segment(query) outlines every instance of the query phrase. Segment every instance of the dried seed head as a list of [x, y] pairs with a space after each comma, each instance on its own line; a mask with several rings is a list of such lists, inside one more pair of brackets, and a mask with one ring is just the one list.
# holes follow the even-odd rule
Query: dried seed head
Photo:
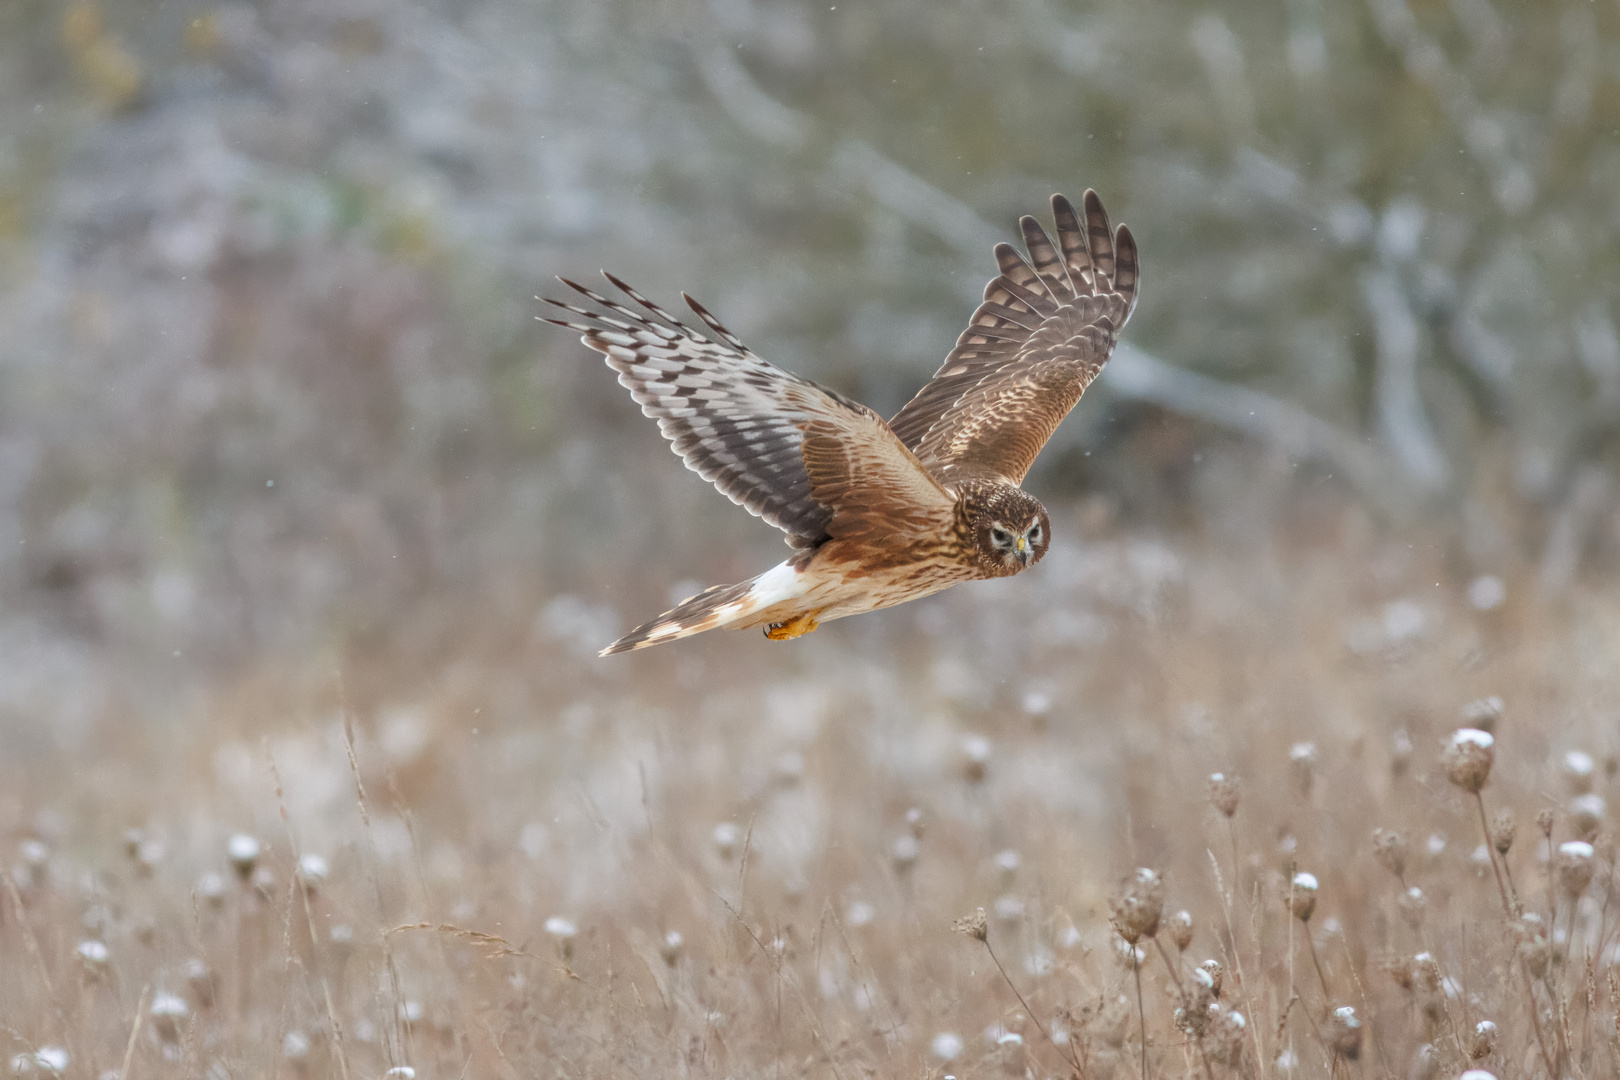
[[953, 929], [957, 932], [977, 939], [983, 942], [987, 942], [988, 930], [988, 918], [984, 908], [980, 907], [972, 914], [958, 918], [953, 925]]
[[1435, 1046], [1425, 1042], [1416, 1049], [1408, 1073], [1408, 1080], [1433, 1080], [1438, 1073], [1441, 1062], [1441, 1055]]
[[1302, 872], [1293, 874], [1288, 895], [1288, 902], [1291, 913], [1303, 922], [1308, 922], [1315, 908], [1319, 883], [1313, 874]]
[[1399, 833], [1393, 830], [1378, 828], [1373, 833], [1373, 847], [1375, 856], [1381, 865], [1398, 878], [1403, 878], [1406, 864], [1407, 844], [1405, 838]]
[[1141, 937], [1154, 937], [1157, 933], [1163, 909], [1165, 888], [1161, 877], [1153, 869], [1142, 867], [1124, 879], [1117, 894], [1110, 901], [1111, 921], [1115, 929], [1126, 942], [1134, 946]]
[[1450, 781], [1473, 795], [1479, 793], [1487, 782], [1494, 760], [1494, 739], [1488, 732], [1475, 728], [1460, 728], [1452, 735], [1442, 760]]
[[1565, 754], [1562, 763], [1562, 772], [1572, 795], [1582, 795], [1591, 791], [1594, 783], [1595, 763], [1589, 755], [1579, 750], [1572, 750]]
[[253, 836], [243, 833], [231, 835], [228, 841], [227, 850], [229, 861], [241, 880], [245, 882], [251, 878], [261, 852], [260, 844]]
[[1559, 846], [1556, 862], [1558, 882], [1565, 894], [1572, 899], [1579, 897], [1591, 882], [1595, 872], [1595, 853], [1591, 844], [1584, 841], [1569, 841]]
[[1171, 938], [1179, 952], [1185, 952], [1194, 937], [1194, 929], [1192, 917], [1188, 911], [1180, 910], [1169, 917], [1168, 926]]
[[1460, 712], [1465, 727], [1494, 733], [1504, 714], [1504, 706], [1501, 697], [1493, 695], [1467, 703]]
[[1491, 842], [1498, 854], [1505, 855], [1511, 850], [1516, 833], [1516, 821], [1511, 809], [1501, 808], [1494, 816], [1490, 832]]
[[1497, 1025], [1489, 1020], [1482, 1020], [1476, 1026], [1469, 1048], [1469, 1055], [1472, 1060], [1478, 1060], [1487, 1056], [1495, 1050], [1499, 1034]]
[[1329, 1019], [1328, 1028], [1329, 1042], [1336, 1053], [1351, 1061], [1357, 1060], [1361, 1046], [1362, 1032], [1362, 1023], [1351, 1006], [1343, 1006], [1334, 1010]]
[[1399, 909], [1403, 920], [1414, 930], [1421, 926], [1426, 912], [1427, 900], [1425, 895], [1420, 888], [1414, 886], [1407, 889], [1401, 896], [1398, 902]]
[[1293, 745], [1290, 751], [1290, 763], [1296, 787], [1302, 796], [1308, 796], [1313, 786], [1315, 769], [1317, 761], [1317, 748], [1313, 742], [1300, 742]]
[[1220, 814], [1230, 819], [1234, 816], [1239, 804], [1241, 795], [1241, 782], [1237, 777], [1221, 773], [1212, 773], [1209, 778], [1210, 801]]
[[1545, 975], [1551, 958], [1551, 952], [1542, 920], [1536, 913], [1526, 912], [1514, 926], [1514, 932], [1519, 941], [1517, 948], [1518, 954], [1532, 977], [1538, 979]]
[[1388, 973], [1402, 990], [1410, 992], [1413, 988], [1413, 966], [1405, 957], [1395, 956], [1390, 956], [1383, 959], [1380, 963], [1381, 968]]
[[1579, 839], [1589, 841], [1595, 838], [1602, 826], [1606, 813], [1606, 806], [1602, 797], [1594, 793], [1588, 793], [1571, 799], [1568, 809], [1569, 820], [1572, 828]]
[[1219, 961], [1212, 958], [1205, 961], [1199, 966], [1199, 970], [1207, 974], [1211, 981], [1213, 995], [1218, 999], [1222, 993], [1223, 975], [1223, 968]]
[[1550, 839], [1553, 831], [1555, 820], [1555, 812], [1550, 808], [1544, 808], [1537, 812], [1536, 819], [1537, 824], [1544, 837]]

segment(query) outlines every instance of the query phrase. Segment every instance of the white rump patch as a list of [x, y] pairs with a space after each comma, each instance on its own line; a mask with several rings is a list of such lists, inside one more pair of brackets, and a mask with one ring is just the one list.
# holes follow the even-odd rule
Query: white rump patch
[[808, 586], [803, 575], [788, 562], [784, 562], [757, 577], [750, 590], [748, 596], [750, 607], [756, 610], [784, 601], [798, 598], [804, 595]]

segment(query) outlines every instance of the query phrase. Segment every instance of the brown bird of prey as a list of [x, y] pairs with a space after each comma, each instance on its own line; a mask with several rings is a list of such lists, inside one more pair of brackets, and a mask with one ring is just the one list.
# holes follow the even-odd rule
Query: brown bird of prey
[[770, 640], [795, 639], [827, 621], [918, 599], [963, 581], [1011, 576], [1041, 560], [1052, 540], [1046, 508], [1019, 486], [1045, 443], [1103, 367], [1134, 308], [1138, 275], [1137, 246], [1124, 224], [1114, 231], [1095, 192], [1087, 190], [1083, 221], [1067, 198], [1052, 196], [1057, 244], [1032, 216], [1020, 219], [1029, 260], [1005, 242], [994, 248], [1000, 271], [939, 371], [892, 419], [762, 360], [689, 296], [682, 295], [713, 337], [688, 327], [610, 273], [603, 275], [634, 307], [560, 278], [596, 308], [547, 301], [586, 321], [546, 320], [579, 332], [585, 344], [600, 353], [686, 464], [733, 501], [785, 532], [794, 552], [786, 561], [741, 584], [712, 586], [606, 647], [603, 655], [639, 649], [712, 629], [763, 626]]

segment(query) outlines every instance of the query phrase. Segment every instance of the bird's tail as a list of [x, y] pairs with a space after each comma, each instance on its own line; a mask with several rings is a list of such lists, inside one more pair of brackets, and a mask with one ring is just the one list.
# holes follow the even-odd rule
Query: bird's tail
[[775, 605], [802, 595], [804, 588], [800, 581], [800, 572], [788, 561], [754, 578], [738, 584], [713, 586], [692, 597], [655, 619], [640, 626], [603, 649], [599, 655], [605, 656], [639, 649], [675, 640], [720, 627], [740, 628], [760, 624], [761, 614]]

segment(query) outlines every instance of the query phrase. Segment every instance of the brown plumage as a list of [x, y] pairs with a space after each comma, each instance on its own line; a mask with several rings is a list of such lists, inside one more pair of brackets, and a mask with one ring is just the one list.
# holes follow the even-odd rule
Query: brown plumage
[[747, 582], [710, 588], [605, 648], [604, 654], [633, 650], [714, 628], [764, 626], [776, 641], [800, 636], [826, 621], [914, 599], [966, 580], [1012, 575], [1039, 561], [1051, 543], [1051, 524], [1043, 505], [1019, 487], [1042, 447], [1105, 364], [1135, 304], [1138, 268], [1135, 242], [1124, 224], [1113, 230], [1095, 192], [1086, 191], [1083, 222], [1067, 198], [1052, 196], [1057, 245], [1031, 216], [1020, 220], [1030, 260], [1005, 243], [994, 249], [1001, 271], [941, 369], [893, 419], [764, 362], [690, 297], [682, 296], [714, 336], [700, 334], [605, 271], [633, 307], [561, 278], [600, 310], [547, 300], [586, 321], [547, 319], [581, 333], [583, 342], [600, 353], [687, 464], [739, 505], [783, 530], [795, 552], [787, 561]]

